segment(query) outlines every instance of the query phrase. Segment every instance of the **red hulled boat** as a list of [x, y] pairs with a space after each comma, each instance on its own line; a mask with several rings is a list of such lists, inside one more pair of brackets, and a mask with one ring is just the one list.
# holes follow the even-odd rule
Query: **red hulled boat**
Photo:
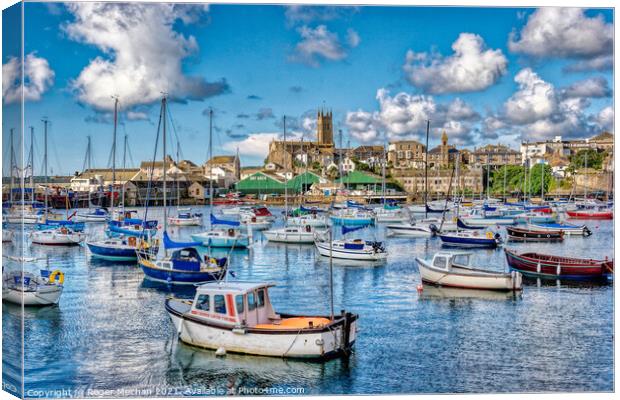
[[566, 211], [567, 215], [571, 218], [580, 219], [588, 219], [605, 220], [609, 220], [613, 219], [613, 211], [601, 210], [600, 211], [596, 210], [579, 210], [577, 211]]
[[509, 267], [526, 275], [551, 278], [556, 279], [579, 279], [583, 280], [594, 279], [601, 279], [613, 275], [613, 260], [604, 260], [584, 259], [542, 254], [530, 252], [519, 254], [511, 250], [505, 249], [506, 256]]

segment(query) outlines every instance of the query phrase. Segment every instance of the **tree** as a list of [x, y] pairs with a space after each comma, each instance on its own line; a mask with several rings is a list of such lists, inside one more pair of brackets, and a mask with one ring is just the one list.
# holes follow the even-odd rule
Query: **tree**
[[602, 164], [605, 157], [605, 153], [603, 152], [599, 153], [596, 149], [585, 149], [578, 152], [570, 157], [570, 163], [569, 170], [574, 171], [586, 167], [586, 161], [588, 168], [598, 169], [597, 170], [602, 168]]
[[[550, 166], [546, 164], [539, 163], [532, 167], [530, 173], [530, 178], [531, 182], [528, 183], [529, 190], [531, 194], [542, 194], [541, 189], [544, 185], [544, 193], [548, 193], [551, 185], [552, 177], [552, 170]], [[544, 172], [544, 184], [543, 182], [543, 170]]]
[[[492, 172], [490, 182], [491, 188], [491, 192], [496, 195], [503, 195], [504, 191], [508, 194], [517, 191], [522, 191], [523, 189], [524, 174], [525, 168], [520, 165], [505, 165], [500, 168]], [[504, 178], [505, 177], [506, 186], [504, 189]]]

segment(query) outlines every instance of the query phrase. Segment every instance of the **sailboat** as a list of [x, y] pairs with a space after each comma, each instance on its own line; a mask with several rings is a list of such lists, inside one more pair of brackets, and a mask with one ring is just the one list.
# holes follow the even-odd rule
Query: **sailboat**
[[[192, 240], [200, 243], [205, 246], [212, 247], [220, 247], [231, 248], [229, 247], [243, 248], [249, 246], [249, 239], [248, 235], [242, 233], [238, 227], [242, 224], [237, 221], [231, 221], [219, 219], [213, 215], [213, 180], [212, 163], [209, 163], [211, 170], [209, 176], [209, 213], [210, 211], [209, 228], [204, 232], [191, 235]], [[212, 160], [212, 125], [213, 111], [210, 109], [209, 116], [209, 160]], [[230, 228], [213, 228], [213, 225], [224, 225]]]
[[2, 300], [19, 305], [30, 306], [47, 306], [57, 304], [59, 301], [63, 290], [64, 278], [64, 274], [59, 270], [50, 271], [47, 269], [41, 271], [40, 275], [21, 270], [3, 272], [2, 296]]
[[[203, 242], [176, 242], [170, 239], [167, 232], [167, 211], [166, 168], [163, 168], [163, 184], [164, 216], [163, 238], [164, 254], [162, 258], [152, 251], [137, 251], [138, 261], [147, 279], [172, 284], [193, 284], [211, 281], [218, 281], [226, 276], [228, 265], [227, 258], [215, 258], [208, 255], [202, 256], [196, 247], [201, 246]], [[161, 105], [160, 124], [163, 128], [163, 159], [166, 159], [166, 112], [167, 99], [164, 94]], [[159, 126], [157, 134], [159, 140]], [[168, 250], [173, 250], [169, 255]]]
[[[122, 225], [121, 221], [111, 221], [107, 233], [107, 238], [86, 241], [86, 244], [90, 252], [93, 257], [110, 261], [132, 261], [137, 259], [136, 250], [143, 250], [147, 249], [155, 253], [159, 250], [156, 240], [152, 240], [156, 232], [156, 226], [154, 231], [144, 226], [141, 220], [137, 220], [136, 224], [132, 226], [128, 225]], [[114, 109], [114, 122], [112, 146], [112, 186], [110, 206], [113, 216], [115, 212], [114, 207], [114, 186], [116, 178], [116, 134], [118, 115], [118, 98], [115, 98]], [[123, 232], [131, 229], [131, 234]], [[121, 232], [114, 232], [113, 229], [121, 230]]]
[[[181, 207], [180, 194], [180, 185], [177, 172], [175, 176], [177, 199], [177, 206], [176, 215], [169, 216], [168, 221], [169, 225], [174, 226], [201, 226], [203, 222], [202, 220], [203, 214], [201, 213], [193, 212], [191, 208]], [[177, 139], [177, 163], [180, 162], [180, 144]]]
[[[326, 232], [318, 233], [315, 237], [315, 245], [320, 255], [332, 258], [367, 261], [381, 261], [387, 259], [388, 254], [382, 242], [376, 241], [369, 241], [361, 239], [341, 239], [333, 240], [331, 229]], [[351, 227], [345, 226], [341, 226], [342, 235], [361, 229], [368, 227], [368, 225], [364, 226], [355, 226]]]
[[48, 162], [47, 149], [47, 128], [49, 121], [43, 118], [44, 126], [44, 163], [45, 185], [45, 211], [42, 222], [44, 224], [40, 227], [44, 229], [32, 231], [29, 235], [32, 243], [44, 245], [77, 245], [84, 241], [86, 237], [85, 233], [76, 231], [67, 220], [65, 224], [61, 223], [57, 225], [49, 225], [48, 216], [48, 177], [47, 166]]

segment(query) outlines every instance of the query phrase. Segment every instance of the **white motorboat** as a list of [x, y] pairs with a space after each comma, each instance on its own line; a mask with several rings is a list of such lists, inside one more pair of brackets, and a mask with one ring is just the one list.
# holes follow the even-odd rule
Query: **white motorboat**
[[414, 222], [405, 222], [397, 224], [389, 224], [385, 226], [389, 235], [399, 236], [416, 237], [431, 237], [437, 232], [438, 228], [433, 224], [418, 224]]
[[344, 259], [376, 261], [387, 259], [388, 253], [381, 242], [373, 241], [367, 241], [359, 239], [331, 240], [331, 246], [329, 240], [325, 240], [317, 238], [314, 243], [317, 249], [322, 256]]
[[5, 301], [26, 306], [44, 306], [57, 304], [63, 291], [64, 275], [60, 270], [48, 271], [43, 271], [41, 276], [28, 272], [17, 270], [3, 273], [2, 298]]
[[188, 209], [179, 209], [176, 216], [172, 216], [168, 218], [169, 225], [174, 226], [201, 226], [203, 222], [202, 213], [198, 213], [192, 212]]
[[329, 220], [326, 214], [321, 215], [317, 214], [306, 214], [308, 215], [303, 215], [295, 217], [288, 218], [288, 224], [298, 226], [311, 226], [317, 228], [321, 228], [329, 226]]
[[462, 288], [477, 289], [511, 291], [522, 290], [522, 277], [521, 273], [514, 271], [509, 273], [505, 273], [475, 268], [471, 266], [471, 259], [472, 253], [466, 252], [438, 252], [433, 257], [432, 261], [416, 258], [422, 281], [437, 285]]
[[271, 242], [294, 243], [314, 243], [314, 227], [308, 225], [304, 226], [287, 226], [280, 228], [271, 229], [263, 231], [263, 235]]
[[356, 325], [357, 315], [345, 312], [332, 318], [324, 316], [290, 315], [276, 313], [272, 306], [268, 289], [274, 285], [266, 283], [238, 282], [210, 282], [197, 287], [193, 301], [172, 298], [165, 300], [165, 307], [174, 325], [180, 340], [189, 345], [226, 352], [278, 357], [312, 359], [320, 360], [349, 354], [356, 338]]
[[407, 207], [411, 213], [426, 213], [426, 208], [424, 204], [414, 204]]
[[377, 222], [404, 222], [410, 220], [411, 216], [405, 209], [399, 207], [397, 208], [393, 208], [379, 207], [374, 210], [375, 216]]
[[85, 240], [86, 236], [85, 232], [76, 232], [69, 228], [63, 226], [58, 228], [35, 231], [30, 232], [30, 236], [32, 243], [47, 245], [77, 245]]
[[592, 235], [592, 231], [585, 225], [576, 225], [565, 223], [545, 223], [535, 224], [533, 223], [528, 225], [528, 228], [533, 230], [550, 232], [548, 231], [562, 231], [565, 235], [584, 236], [588, 236]]
[[250, 210], [250, 207], [235, 206], [231, 206], [227, 207], [223, 207], [218, 211], [223, 215], [233, 216], [238, 215], [241, 213], [242, 209], [244, 209], [248, 211]]
[[106, 222], [110, 216], [108, 211], [104, 208], [96, 208], [92, 210], [79, 211], [76, 213], [75, 220], [83, 222]]

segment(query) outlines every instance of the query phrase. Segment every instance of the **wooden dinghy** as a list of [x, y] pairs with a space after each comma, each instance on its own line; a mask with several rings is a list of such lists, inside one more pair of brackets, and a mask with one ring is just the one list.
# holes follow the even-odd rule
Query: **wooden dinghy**
[[613, 260], [604, 260], [586, 259], [567, 257], [529, 252], [519, 254], [509, 249], [504, 249], [509, 267], [526, 275], [538, 277], [557, 279], [573, 279], [577, 280], [604, 279], [613, 275]]
[[561, 230], [539, 230], [527, 228], [523, 228], [511, 227], [506, 227], [509, 240], [514, 241], [562, 241], [564, 238], [564, 232]]

